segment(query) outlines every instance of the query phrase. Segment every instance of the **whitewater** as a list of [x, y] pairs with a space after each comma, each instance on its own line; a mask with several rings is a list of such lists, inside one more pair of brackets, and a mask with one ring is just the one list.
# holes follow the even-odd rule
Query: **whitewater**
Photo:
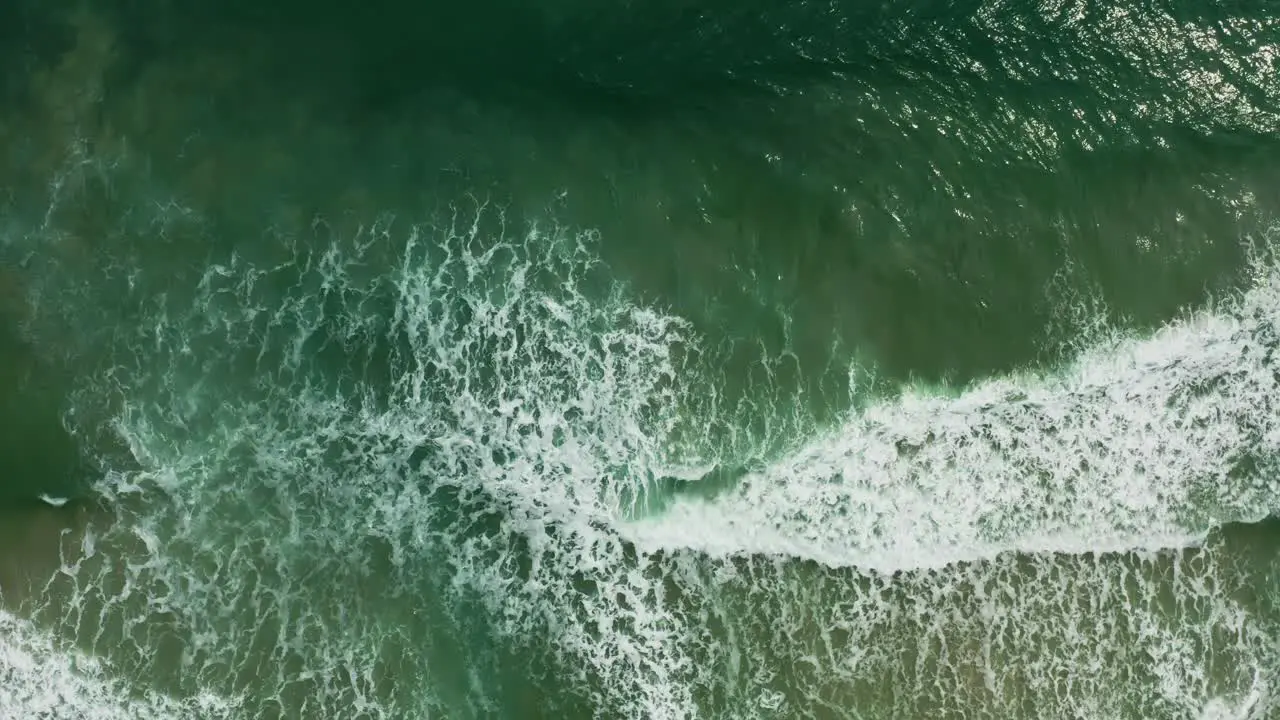
[[750, 474], [714, 501], [682, 500], [658, 518], [637, 522], [623, 532], [645, 547], [682, 546], [713, 554], [758, 553], [807, 558], [831, 566], [857, 566], [887, 572], [990, 558], [1004, 551], [1082, 553], [1183, 547], [1226, 522], [1255, 522], [1280, 509], [1280, 381], [1275, 358], [1280, 307], [1280, 284], [1270, 267], [1256, 259], [1252, 288], [1167, 325], [1147, 338], [1104, 331], [1068, 366], [1048, 374], [1031, 373], [989, 380], [953, 395], [915, 387], [888, 401], [877, 402], [793, 454]]
[[[1019, 9], [996, 3], [955, 53], [935, 40], [947, 18], [901, 20], [918, 58], [942, 69], [1003, 60], [1011, 83], [949, 85], [937, 99], [881, 74], [820, 92], [822, 111], [789, 118], [762, 100], [759, 119], [788, 140], [716, 154], [734, 105], [678, 133], [679, 111], [637, 135], [577, 115], [440, 96], [394, 133], [373, 122], [355, 139], [327, 105], [277, 101], [284, 79], [245, 91], [260, 71], [236, 46], [186, 69], [158, 62], [133, 94], [105, 71], [119, 38], [92, 22], [35, 86], [33, 109], [0, 124], [8, 145], [0, 243], [4, 312], [34, 356], [69, 377], [61, 420], [94, 469], [89, 496], [43, 511], [68, 520], [37, 554], [53, 557], [34, 586], [1, 589], [0, 718], [630, 719], [993, 718], [1268, 720], [1280, 713], [1280, 238], [1267, 225], [1268, 146], [1217, 147], [1232, 131], [1252, 142], [1274, 130], [1271, 19], [1236, 24], [1104, 8], [1098, 30], [1063, 10], [1027, 26]], [[891, 343], [901, 308], [872, 306], [937, 289], [920, 307], [1012, 302], [1057, 262], [1066, 292], [1049, 289], [1046, 345], [1069, 343], [1067, 358], [953, 387], [922, 381], [895, 388], [877, 373], [875, 341], [830, 364], [848, 395], [824, 397], [805, 350], [727, 338], [767, 332], [757, 315], [730, 329], [691, 315], [717, 295], [713, 275], [791, 313], [774, 335], [826, 346], [826, 321]], [[1133, 273], [1135, 284], [1199, 285], [1219, 273], [1178, 272], [1202, 262], [1239, 281], [1156, 328], [1121, 322], [1077, 279]], [[680, 311], [636, 286], [664, 242], [694, 291]], [[571, 180], [578, 191], [639, 192], [636, 206], [538, 204]], [[1101, 85], [1048, 82], [1059, 71], [1084, 78], [1108, 54], [1130, 58]], [[734, 266], [738, 240], [754, 231], [777, 236], [755, 266]], [[521, 206], [486, 201], [484, 174], [510, 179]], [[968, 318], [1039, 319], [1037, 310], [958, 316], [949, 336], [970, 340]], [[1120, 81], [1146, 67], [1173, 69], [1131, 94]], [[883, 273], [898, 281], [848, 298], [848, 285]], [[1187, 48], [1241, 46], [1221, 67]], [[913, 143], [925, 136], [955, 167], [945, 171]], [[842, 119], [810, 137], [811, 116]], [[817, 404], [841, 408], [834, 421], [809, 411]], [[623, 58], [647, 69], [648, 45]], [[1180, 34], [1181, 22], [1222, 31]], [[1009, 40], [987, 58], [990, 36]]]
[[[1256, 244], [1250, 286], [1145, 336], [1099, 331], [1063, 369], [994, 379], [954, 393], [915, 388], [857, 405], [843, 423], [810, 436], [800, 422], [764, 425], [793, 439], [780, 457], [748, 457], [749, 472], [708, 496], [676, 496], [658, 510], [638, 514], [635, 504], [671, 466], [724, 461], [724, 438], [698, 429], [760, 411], [759, 402], [730, 403], [714, 391], [715, 361], [684, 321], [629, 300], [624, 288], [600, 280], [593, 235], [555, 227], [494, 235], [486, 207], [444, 223], [408, 225], [388, 220], [321, 245], [292, 244], [287, 262], [258, 263], [235, 252], [203, 269], [191, 292], [156, 298], [132, 332], [112, 332], [103, 368], [76, 396], [88, 408], [105, 387], [121, 401], [111, 423], [136, 466], [111, 469], [97, 486], [113, 515], [66, 539], [63, 566], [29, 619], [3, 615], [3, 706], [60, 717], [491, 717], [519, 697], [606, 717], [899, 717], [936, 713], [1001, 718], [1035, 709], [1039, 717], [1268, 717], [1278, 665], [1276, 592], [1234, 559], [1228, 524], [1259, 521], [1279, 507], [1276, 350], [1280, 279], [1268, 244]], [[535, 693], [564, 686], [568, 701]], [[547, 676], [519, 679], [540, 664]], [[790, 417], [782, 397], [772, 416]]]

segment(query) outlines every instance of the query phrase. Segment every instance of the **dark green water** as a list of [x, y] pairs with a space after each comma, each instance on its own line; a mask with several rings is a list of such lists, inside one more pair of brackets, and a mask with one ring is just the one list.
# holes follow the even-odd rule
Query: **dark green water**
[[1280, 8], [1269, 2], [557, 2], [90, 2], [75, 13], [23, 0], [0, 10], [0, 657], [0, 718], [1270, 718], [1280, 705], [1280, 380], [1275, 357], [1280, 319]]

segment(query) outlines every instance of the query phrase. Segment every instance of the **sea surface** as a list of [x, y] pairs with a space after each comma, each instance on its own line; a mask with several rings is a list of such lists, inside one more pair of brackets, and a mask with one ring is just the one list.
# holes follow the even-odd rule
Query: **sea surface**
[[0, 2], [0, 719], [788, 719], [1269, 720], [1280, 717], [1280, 5], [1272, 0], [360, 0], [87, 0], [78, 3]]

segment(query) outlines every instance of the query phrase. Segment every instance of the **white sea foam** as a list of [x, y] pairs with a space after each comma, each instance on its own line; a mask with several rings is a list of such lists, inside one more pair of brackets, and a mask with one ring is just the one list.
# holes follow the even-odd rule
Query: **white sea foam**
[[953, 397], [913, 390], [860, 411], [845, 424], [743, 481], [713, 500], [683, 498], [665, 513], [628, 524], [623, 533], [645, 548], [691, 548], [712, 554], [761, 553], [890, 571], [989, 558], [1001, 552], [1093, 552], [1187, 546], [1223, 522], [1254, 520], [1280, 510], [1280, 363], [1275, 358], [1280, 310], [1280, 273], [1260, 265], [1255, 284], [1242, 295], [1172, 323], [1147, 338], [1117, 338], [1092, 348], [1056, 375], [997, 377]]
[[152, 692], [137, 693], [118, 677], [113, 677], [109, 668], [101, 659], [59, 646], [49, 632], [39, 630], [28, 621], [0, 609], [0, 720], [28, 720], [34, 718], [53, 720], [171, 720], [175, 718], [211, 719], [236, 717], [237, 703], [207, 692], [199, 694], [187, 701], [180, 701]]
[[[681, 415], [715, 393], [714, 370], [683, 348], [697, 343], [686, 323], [594, 285], [592, 237], [554, 228], [513, 236], [485, 220], [481, 217], [435, 226], [373, 225], [352, 238], [280, 242], [284, 257], [221, 256], [190, 282], [170, 282], [112, 329], [103, 370], [89, 374], [75, 400], [92, 407], [103, 392], [121, 398], [113, 424], [136, 464], [110, 473], [100, 488], [121, 516], [94, 544], [95, 561], [67, 567], [68, 588], [50, 599], [56, 633], [74, 634], [119, 677], [167, 690], [178, 716], [207, 692], [246, 699], [230, 716], [254, 718], [280, 707], [309, 718], [492, 717], [526, 702], [563, 715], [584, 711], [626, 718], [1009, 717], [1113, 718], [1145, 709], [1175, 717], [1248, 704], [1250, 678], [1275, 673], [1275, 622], [1221, 544], [1161, 553], [1097, 553], [1135, 546], [1181, 547], [1228, 519], [1251, 518], [1275, 506], [1269, 453], [1277, 446], [1273, 349], [1278, 279], [1264, 271], [1246, 294], [1147, 338], [1101, 342], [1055, 378], [1000, 378], [953, 399], [914, 393], [872, 407], [829, 434], [706, 502], [683, 501], [653, 520], [628, 523], [625, 505], [649, 477], [676, 466], [687, 481], [717, 455], [669, 451], [687, 428], [726, 417]], [[116, 707], [98, 684], [70, 687], [82, 707]], [[74, 296], [58, 309], [96, 319], [101, 300]], [[145, 292], [146, 268], [129, 276], [129, 292]]]

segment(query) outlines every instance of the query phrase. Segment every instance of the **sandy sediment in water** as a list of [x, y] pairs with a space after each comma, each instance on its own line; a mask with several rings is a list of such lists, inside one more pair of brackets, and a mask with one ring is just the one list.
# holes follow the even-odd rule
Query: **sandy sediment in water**
[[29, 504], [16, 504], [0, 507], [0, 607], [11, 610], [17, 610], [38, 601], [44, 587], [56, 576], [64, 562], [74, 562], [81, 552], [81, 538], [93, 515], [90, 509], [82, 504], [54, 507], [37, 501]]

